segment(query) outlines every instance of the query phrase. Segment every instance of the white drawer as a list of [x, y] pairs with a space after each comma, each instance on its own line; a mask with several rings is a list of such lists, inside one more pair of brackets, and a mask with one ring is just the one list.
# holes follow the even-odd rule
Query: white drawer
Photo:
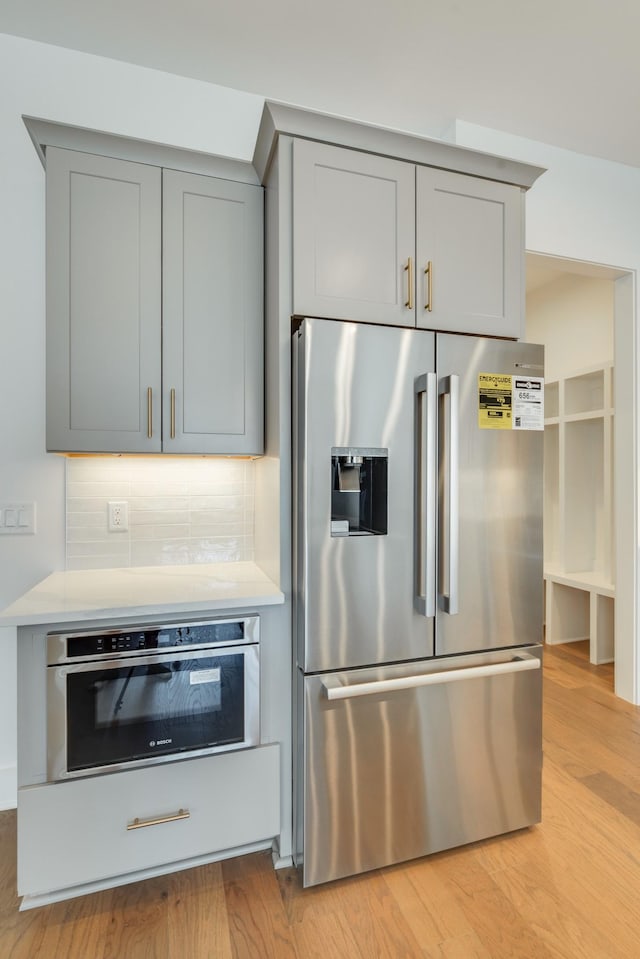
[[[265, 840], [280, 833], [279, 744], [60, 783], [21, 788], [18, 797], [18, 894], [31, 895], [107, 878]], [[127, 830], [134, 821], [167, 818], [183, 809], [190, 817]]]

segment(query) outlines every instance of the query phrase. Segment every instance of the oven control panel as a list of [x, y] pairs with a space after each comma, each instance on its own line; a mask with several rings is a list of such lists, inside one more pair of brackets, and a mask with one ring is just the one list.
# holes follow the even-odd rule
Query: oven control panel
[[253, 616], [235, 620], [220, 620], [194, 623], [147, 626], [78, 633], [48, 634], [47, 659], [49, 664], [82, 659], [92, 659], [122, 655], [143, 654], [147, 652], [164, 651], [253, 642], [258, 642], [258, 616]]

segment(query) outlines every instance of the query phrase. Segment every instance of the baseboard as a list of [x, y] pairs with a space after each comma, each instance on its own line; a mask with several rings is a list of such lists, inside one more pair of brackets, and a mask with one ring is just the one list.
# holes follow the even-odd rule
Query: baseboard
[[0, 810], [16, 808], [17, 802], [17, 768], [15, 764], [10, 766], [0, 767]]

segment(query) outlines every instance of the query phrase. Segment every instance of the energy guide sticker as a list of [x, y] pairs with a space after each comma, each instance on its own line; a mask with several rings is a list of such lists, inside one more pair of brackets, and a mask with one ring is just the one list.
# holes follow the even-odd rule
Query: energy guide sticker
[[529, 377], [490, 373], [480, 373], [478, 377], [478, 426], [482, 429], [544, 430], [544, 380], [540, 377]]
[[478, 378], [478, 424], [480, 429], [512, 429], [512, 375], [485, 373], [479, 373]]

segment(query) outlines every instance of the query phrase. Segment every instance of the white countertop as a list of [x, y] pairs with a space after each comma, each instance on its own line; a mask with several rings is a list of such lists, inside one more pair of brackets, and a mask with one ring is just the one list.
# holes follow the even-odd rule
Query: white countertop
[[284, 603], [284, 595], [256, 564], [251, 562], [224, 563], [56, 572], [46, 578], [0, 613], [0, 626], [16, 626], [78, 621], [88, 619], [113, 619], [125, 616], [131, 617], [185, 613], [233, 608], [240, 609]]

